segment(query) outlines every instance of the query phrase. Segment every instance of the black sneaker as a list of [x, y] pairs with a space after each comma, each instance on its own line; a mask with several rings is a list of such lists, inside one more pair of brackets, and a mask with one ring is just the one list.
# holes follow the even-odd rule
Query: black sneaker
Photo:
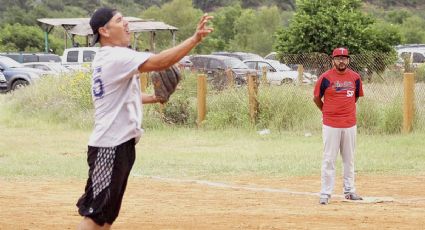
[[345, 193], [345, 199], [350, 200], [363, 200], [363, 198], [358, 195], [354, 193]]

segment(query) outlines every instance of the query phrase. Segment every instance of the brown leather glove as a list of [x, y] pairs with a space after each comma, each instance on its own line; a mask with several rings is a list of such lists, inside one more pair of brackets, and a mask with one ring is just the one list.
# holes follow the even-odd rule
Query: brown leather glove
[[177, 67], [173, 66], [161, 71], [155, 71], [151, 73], [151, 78], [154, 89], [155, 95], [159, 100], [160, 103], [164, 103], [168, 101], [170, 97], [174, 92], [177, 86], [181, 79], [181, 74], [178, 69]]

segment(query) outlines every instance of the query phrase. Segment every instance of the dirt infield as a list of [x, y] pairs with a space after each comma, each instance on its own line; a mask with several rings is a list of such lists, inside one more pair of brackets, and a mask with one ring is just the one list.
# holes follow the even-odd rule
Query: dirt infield
[[[425, 196], [423, 195], [425, 176], [410, 177], [406, 176], [391, 177], [387, 176], [358, 176], [357, 185], [360, 194], [364, 196], [385, 197], [392, 197], [394, 202], [372, 203], [357, 203], [345, 202], [337, 196], [326, 206], [318, 205], [318, 197], [314, 194], [320, 186], [319, 177], [302, 177], [281, 179], [259, 178], [232, 178], [222, 182], [231, 186], [227, 187], [212, 183], [199, 183], [195, 181], [139, 177], [132, 176], [130, 180], [120, 216], [114, 225], [114, 229], [425, 229]], [[74, 229], [81, 219], [76, 212], [75, 203], [83, 190], [84, 180], [37, 180], [28, 179], [8, 180], [0, 177], [0, 229], [41, 229], [45, 230], [56, 229]], [[341, 178], [338, 178], [335, 195], [341, 192]]]

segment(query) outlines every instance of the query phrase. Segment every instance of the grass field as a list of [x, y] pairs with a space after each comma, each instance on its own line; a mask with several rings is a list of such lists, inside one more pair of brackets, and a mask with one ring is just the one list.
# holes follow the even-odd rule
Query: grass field
[[[133, 173], [137, 175], [162, 176], [181, 178], [207, 178], [233, 176], [237, 175], [275, 177], [306, 176], [320, 174], [322, 152], [321, 133], [312, 133], [312, 137], [307, 137], [302, 133], [276, 132], [272, 130], [270, 135], [263, 136], [253, 131], [232, 129], [219, 131], [210, 131], [199, 129], [178, 128], [174, 129], [147, 130], [141, 141], [137, 146], [137, 157]], [[0, 127], [0, 176], [7, 177], [19, 177], [84, 178], [86, 174], [86, 144], [91, 131], [59, 127], [52, 127], [40, 125], [36, 127], [11, 127], [3, 123]], [[413, 133], [409, 135], [380, 136], [376, 135], [359, 135], [356, 159], [356, 170], [358, 174], [401, 174], [412, 175], [425, 173], [425, 151], [423, 147], [424, 133]]]

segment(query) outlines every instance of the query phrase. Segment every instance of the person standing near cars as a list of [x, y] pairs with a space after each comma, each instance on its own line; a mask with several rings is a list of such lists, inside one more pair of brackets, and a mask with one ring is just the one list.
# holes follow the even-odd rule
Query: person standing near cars
[[343, 187], [345, 199], [352, 200], [362, 200], [362, 198], [356, 194], [355, 184], [354, 161], [356, 138], [357, 129], [356, 122], [356, 103], [359, 97], [363, 96], [362, 82], [359, 74], [348, 68], [350, 60], [348, 49], [344, 48], [337, 48], [333, 50], [332, 57], [333, 68], [322, 74], [315, 85], [313, 100], [322, 113], [323, 124], [322, 128], [324, 148], [322, 165], [321, 170], [321, 189], [319, 203], [324, 205], [328, 204], [334, 188], [335, 176], [335, 163], [338, 153], [342, 155], [343, 169]]
[[[84, 217], [77, 229], [109, 229], [118, 216], [130, 172], [135, 160], [135, 145], [141, 137], [142, 104], [161, 102], [161, 98], [154, 95], [141, 94], [138, 76], [140, 72], [158, 71], [171, 67], [198, 45], [213, 29], [205, 25], [213, 18], [205, 13], [199, 21], [194, 35], [177, 45], [158, 54], [142, 53], [129, 49], [130, 39], [129, 23], [125, 19], [121, 13], [114, 9], [106, 8], [97, 9], [91, 18], [90, 23], [94, 35], [93, 43], [100, 42], [100, 48], [95, 57], [92, 64], [93, 71], [92, 78], [92, 96], [95, 109], [95, 125], [88, 145], [87, 160], [89, 167], [88, 177], [84, 193], [78, 201], [77, 205], [79, 214]], [[142, 225], [135, 229], [143, 229]]]

